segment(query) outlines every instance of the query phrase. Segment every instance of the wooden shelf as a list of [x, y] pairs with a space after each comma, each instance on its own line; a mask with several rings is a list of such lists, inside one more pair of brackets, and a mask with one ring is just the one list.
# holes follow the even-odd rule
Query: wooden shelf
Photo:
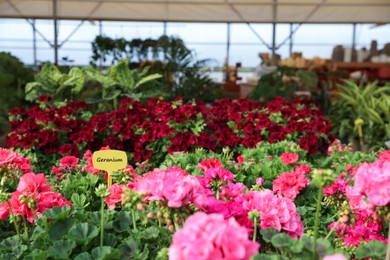
[[355, 70], [364, 69], [377, 69], [384, 66], [390, 67], [390, 63], [382, 63], [364, 62], [336, 62], [333, 67], [335, 70], [342, 69], [357, 69]]

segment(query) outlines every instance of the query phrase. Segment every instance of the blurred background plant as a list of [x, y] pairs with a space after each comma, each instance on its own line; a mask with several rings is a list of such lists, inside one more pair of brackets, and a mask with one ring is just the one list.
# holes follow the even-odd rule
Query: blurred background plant
[[[377, 149], [385, 146], [385, 142], [390, 140], [390, 85], [384, 86], [378, 86], [377, 82], [369, 83], [365, 85], [361, 84], [359, 86], [356, 82], [349, 80], [344, 80], [343, 84], [337, 84], [338, 93], [336, 99], [332, 104], [330, 115], [330, 119], [333, 124], [333, 132], [341, 139], [347, 142], [353, 142], [354, 140], [357, 145], [356, 149]], [[361, 131], [361, 139], [359, 136], [359, 131]]]
[[94, 112], [112, 111], [118, 108], [119, 101], [121, 97], [129, 97], [137, 100], [146, 99], [156, 96], [162, 96], [166, 93], [151, 82], [161, 77], [158, 73], [148, 74], [149, 66], [142, 69], [129, 69], [129, 60], [125, 59], [110, 67], [103, 73], [96, 68], [89, 66], [81, 68], [74, 67], [67, 73], [62, 73], [57, 66], [50, 64], [45, 64], [40, 71], [35, 76], [35, 81], [31, 82], [26, 85], [26, 100], [33, 102], [43, 95], [51, 97], [53, 101], [79, 101], [84, 100], [88, 103], [92, 104], [92, 108]]
[[28, 104], [24, 99], [24, 90], [25, 84], [33, 79], [33, 73], [32, 69], [27, 68], [19, 59], [9, 53], [4, 52], [0, 52], [0, 136], [8, 131], [9, 126], [8, 121], [8, 112], [14, 107]]
[[181, 39], [173, 37], [162, 36], [156, 40], [152, 39], [135, 39], [128, 41], [122, 38], [118, 39], [112, 39], [108, 37], [98, 36], [92, 44], [93, 54], [91, 64], [98, 66], [101, 62], [110, 61], [114, 63], [126, 58], [131, 58], [130, 68], [135, 69], [141, 69], [146, 66], [150, 67], [149, 74], [157, 73], [162, 75], [158, 82], [160, 88], [170, 95], [169, 98], [173, 99], [181, 95], [185, 101], [193, 99], [210, 102], [222, 96], [222, 87], [218, 84], [214, 83], [207, 74], [205, 68], [211, 64], [212, 60], [198, 60], [194, 51], [190, 50]]

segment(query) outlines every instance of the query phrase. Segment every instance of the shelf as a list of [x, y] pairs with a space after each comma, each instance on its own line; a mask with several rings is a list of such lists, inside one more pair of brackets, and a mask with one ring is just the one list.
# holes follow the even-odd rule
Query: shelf
[[335, 70], [342, 69], [377, 69], [384, 66], [390, 67], [390, 63], [382, 63], [364, 62], [338, 62], [333, 65]]

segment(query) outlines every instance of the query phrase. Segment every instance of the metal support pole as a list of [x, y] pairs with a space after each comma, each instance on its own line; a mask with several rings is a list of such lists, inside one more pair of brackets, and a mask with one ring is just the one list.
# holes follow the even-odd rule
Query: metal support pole
[[290, 31], [289, 46], [289, 54], [291, 58], [293, 46], [293, 25], [294, 24], [290, 23]]
[[356, 35], [356, 23], [354, 23], [353, 26], [352, 44], [351, 59], [351, 61], [355, 61], [355, 57], [354, 53], [355, 55]]
[[276, 48], [276, 27], [277, 9], [277, 0], [273, 0], [273, 21], [272, 38], [272, 66], [275, 66], [276, 64], [275, 54]]
[[37, 53], [36, 38], [36, 34], [35, 21], [36, 23], [35, 19], [32, 19], [33, 38], [33, 65], [34, 69], [37, 68]]
[[[103, 27], [102, 22], [103, 21], [99, 20], [99, 36], [102, 36], [103, 32]], [[103, 57], [101, 56], [99, 60], [99, 65], [100, 71], [103, 67]]]
[[230, 40], [231, 30], [230, 23], [227, 23], [227, 36], [226, 53], [226, 59], [225, 63], [226, 69], [225, 81], [228, 81], [229, 77], [229, 68], [230, 44]]
[[166, 36], [167, 34], [167, 22], [164, 22], [163, 25], [163, 35]]
[[54, 52], [54, 64], [57, 65], [58, 65], [58, 31], [57, 14], [57, 0], [53, 0], [53, 12], [54, 30], [54, 46], [53, 44]]

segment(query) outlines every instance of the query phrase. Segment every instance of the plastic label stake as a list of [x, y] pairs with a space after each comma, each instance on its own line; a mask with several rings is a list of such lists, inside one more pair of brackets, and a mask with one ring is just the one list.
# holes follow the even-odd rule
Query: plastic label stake
[[102, 170], [106, 171], [108, 175], [108, 186], [112, 186], [112, 173], [117, 170], [122, 169], [124, 169], [127, 165], [127, 156], [125, 152], [124, 151], [116, 150], [101, 150], [93, 153], [92, 160], [93, 166], [95, 169]]

